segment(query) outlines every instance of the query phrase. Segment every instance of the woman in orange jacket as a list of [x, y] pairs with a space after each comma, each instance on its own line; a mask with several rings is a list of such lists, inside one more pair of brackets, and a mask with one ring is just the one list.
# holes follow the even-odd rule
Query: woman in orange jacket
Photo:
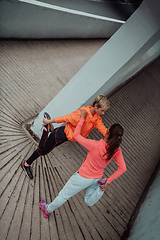
[[[94, 100], [92, 104], [92, 106], [84, 106], [79, 109], [78, 110], [66, 115], [62, 117], [56, 117], [55, 119], [51, 119], [49, 115], [50, 114], [44, 113], [43, 124], [44, 128], [43, 131], [38, 147], [29, 158], [27, 161], [22, 161], [21, 164], [22, 169], [24, 170], [27, 176], [31, 179], [33, 179], [33, 175], [30, 167], [34, 160], [35, 160], [40, 156], [42, 156], [48, 154], [52, 149], [66, 141], [72, 141], [76, 142], [73, 135], [76, 127], [81, 117], [81, 109], [83, 109], [87, 112], [87, 116], [84, 124], [82, 128], [81, 134], [83, 137], [87, 137], [92, 130], [94, 128], [99, 129], [98, 130], [101, 134], [105, 136], [107, 131], [107, 129], [104, 125], [100, 116], [104, 114], [105, 112], [110, 106], [109, 100], [103, 95], [98, 95]], [[59, 127], [55, 129], [54, 130], [53, 129], [52, 123], [62, 123], [66, 121], [66, 125], [64, 126]], [[50, 134], [48, 137], [49, 130], [53, 130]]]

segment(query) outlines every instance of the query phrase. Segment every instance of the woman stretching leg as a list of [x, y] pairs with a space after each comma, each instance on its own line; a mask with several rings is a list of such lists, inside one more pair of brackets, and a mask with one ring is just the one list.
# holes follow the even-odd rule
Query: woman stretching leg
[[[105, 136], [107, 129], [104, 125], [100, 116], [104, 114], [105, 112], [110, 106], [109, 100], [103, 95], [98, 95], [94, 100], [92, 104], [92, 106], [84, 106], [72, 113], [64, 116], [62, 117], [57, 117], [54, 119], [50, 119], [49, 114], [47, 120], [44, 116], [43, 121], [43, 123], [44, 127], [41, 139], [39, 143], [38, 147], [29, 158], [27, 161], [22, 161], [21, 166], [22, 168], [30, 179], [33, 179], [33, 176], [30, 165], [40, 156], [46, 155], [47, 154], [57, 146], [61, 144], [66, 141], [76, 141], [76, 140], [73, 135], [76, 127], [81, 117], [81, 109], [84, 109], [88, 113], [84, 124], [81, 133], [83, 137], [87, 137], [92, 130], [93, 128], [97, 128], [101, 134]], [[50, 134], [48, 138], [48, 135], [49, 131], [52, 123], [62, 123], [64, 122], [68, 123], [65, 126], [54, 129]]]
[[[85, 119], [88, 113], [84, 110], [81, 110], [81, 118], [75, 130], [74, 134], [74, 138], [83, 146], [88, 150], [87, 156], [84, 160], [79, 170], [75, 173], [72, 176], [68, 181], [55, 199], [48, 206], [44, 200], [40, 201], [39, 205], [42, 210], [44, 217], [49, 217], [50, 213], [52, 212], [66, 202], [69, 198], [73, 196], [85, 188], [85, 195], [84, 199], [86, 204], [89, 206], [93, 206], [103, 195], [104, 191], [113, 180], [117, 178], [126, 171], [126, 167], [120, 147], [122, 141], [123, 129], [120, 124], [113, 124], [109, 129], [106, 134], [105, 138], [98, 141], [93, 140], [84, 138], [81, 134], [82, 127], [85, 123]], [[104, 170], [107, 164], [114, 158], [118, 166], [118, 170], [113, 173], [108, 179], [105, 179], [105, 185], [99, 185], [98, 181], [102, 178]]]

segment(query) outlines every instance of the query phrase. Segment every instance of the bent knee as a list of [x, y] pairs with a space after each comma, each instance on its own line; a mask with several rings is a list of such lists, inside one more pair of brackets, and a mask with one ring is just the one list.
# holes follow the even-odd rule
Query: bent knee
[[88, 200], [90, 199], [86, 198], [84, 200], [86, 204], [86, 205], [90, 207], [94, 205], [94, 203]]

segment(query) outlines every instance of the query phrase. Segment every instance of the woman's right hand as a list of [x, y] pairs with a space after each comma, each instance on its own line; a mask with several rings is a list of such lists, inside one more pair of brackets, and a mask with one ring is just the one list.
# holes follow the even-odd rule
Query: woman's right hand
[[99, 185], [101, 190], [104, 191], [108, 188], [108, 183], [107, 182], [103, 185]]
[[43, 126], [44, 126], [50, 123], [50, 120], [47, 119], [43, 117]]
[[86, 113], [88, 112], [84, 109], [79, 110], [81, 111], [81, 117], [85, 119], [88, 113]]

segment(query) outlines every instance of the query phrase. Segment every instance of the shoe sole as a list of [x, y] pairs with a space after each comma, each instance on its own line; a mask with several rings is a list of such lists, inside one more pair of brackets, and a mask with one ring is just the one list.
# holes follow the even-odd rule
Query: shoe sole
[[40, 201], [39, 203], [40, 209], [41, 209], [44, 217], [47, 218], [50, 216], [46, 216], [41, 206]]
[[51, 119], [50, 115], [49, 114], [45, 112], [44, 115], [45, 118], [49, 120]]
[[26, 171], [26, 170], [22, 165], [22, 161], [20, 165], [21, 167], [25, 172], [26, 176], [31, 180], [34, 178], [30, 178]]

